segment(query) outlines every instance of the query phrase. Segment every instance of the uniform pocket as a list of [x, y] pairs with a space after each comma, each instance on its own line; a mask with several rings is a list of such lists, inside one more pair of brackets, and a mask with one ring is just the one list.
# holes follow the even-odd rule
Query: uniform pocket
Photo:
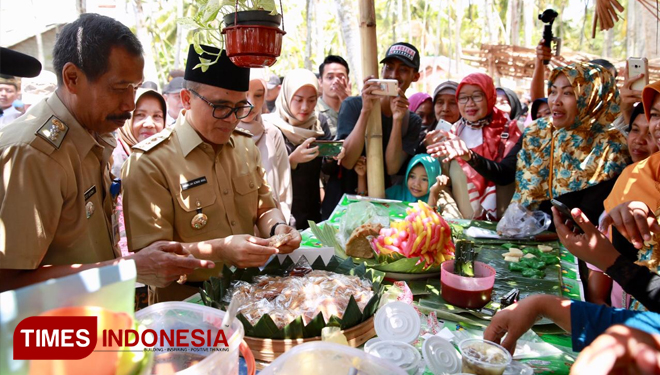
[[258, 191], [261, 181], [256, 178], [255, 174], [249, 173], [248, 174], [235, 177], [232, 180], [235, 193], [234, 199], [238, 210], [237, 214], [241, 217], [243, 222], [250, 220], [254, 223], [256, 223], [258, 203]]
[[[214, 229], [219, 223], [219, 214], [215, 205], [217, 199], [216, 192], [213, 188], [213, 184], [206, 184], [197, 186], [184, 190], [181, 189], [175, 196], [179, 206], [175, 210], [175, 222], [176, 230], [183, 241], [199, 241], [198, 235], [204, 234]], [[207, 220], [206, 224], [197, 229], [193, 227], [193, 220], [198, 213], [206, 214]]]

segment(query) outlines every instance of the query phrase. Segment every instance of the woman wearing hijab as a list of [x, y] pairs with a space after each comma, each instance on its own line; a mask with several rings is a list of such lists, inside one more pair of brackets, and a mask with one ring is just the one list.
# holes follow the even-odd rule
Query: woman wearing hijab
[[[121, 176], [121, 170], [124, 163], [131, 153], [131, 148], [140, 142], [161, 131], [165, 128], [165, 119], [167, 112], [166, 102], [162, 95], [151, 89], [139, 88], [135, 96], [136, 106], [132, 114], [130, 119], [126, 120], [124, 126], [118, 130], [117, 141], [117, 145], [113, 151], [112, 158], [112, 174], [117, 177]], [[122, 195], [117, 196], [117, 213], [120, 237], [118, 244], [121, 250], [123, 257], [129, 255], [126, 239], [126, 233], [123, 214]]]
[[[660, 269], [660, 249], [658, 245], [660, 235], [656, 234], [644, 242], [637, 240], [629, 241], [622, 233], [629, 234], [633, 231], [627, 227], [634, 224], [634, 219], [624, 228], [612, 227], [612, 244], [605, 241], [592, 242], [593, 259], [583, 249], [577, 248], [568, 240], [565, 244], [570, 251], [602, 270], [616, 282], [612, 289], [612, 305], [637, 310], [646, 310], [660, 312], [660, 278], [657, 274]], [[605, 210], [610, 216], [614, 216], [630, 203], [637, 205], [638, 215], [646, 208], [648, 212], [657, 216], [660, 212], [660, 154], [657, 150], [660, 146], [660, 81], [645, 87], [642, 95], [644, 112], [649, 128], [649, 133], [656, 150], [651, 156], [639, 160], [624, 169], [604, 203]], [[634, 130], [639, 111], [639, 104], [632, 112], [630, 130]], [[631, 132], [629, 136], [634, 136], [636, 132]], [[633, 154], [633, 161], [638, 158]]]
[[304, 69], [296, 69], [291, 71], [285, 76], [280, 94], [276, 100], [276, 109], [274, 113], [263, 116], [265, 122], [271, 123], [282, 132], [288, 153], [292, 176], [293, 196], [291, 211], [296, 222], [295, 226], [299, 229], [307, 229], [309, 220], [317, 222], [321, 220], [321, 205], [319, 180], [322, 166], [322, 158], [318, 158], [318, 146], [310, 147], [315, 140], [326, 140], [331, 138], [331, 133], [324, 116], [317, 117], [315, 110], [319, 92], [318, 80], [312, 71]]
[[547, 98], [540, 98], [533, 101], [530, 112], [532, 121], [542, 117], [548, 117], [552, 114], [549, 107]]
[[523, 109], [519, 99], [517, 95], [513, 90], [507, 88], [501, 87], [496, 88], [497, 98], [496, 107], [506, 114], [511, 120], [517, 120], [523, 113]]
[[456, 100], [456, 94], [458, 86], [458, 83], [453, 81], [445, 81], [437, 86], [434, 91], [433, 97], [433, 101], [435, 116], [437, 121], [443, 120], [452, 125], [460, 119], [460, 114]]
[[452, 141], [439, 143], [430, 148], [436, 157], [464, 159], [483, 176], [501, 186], [516, 181], [516, 191], [513, 200], [532, 210], [541, 210], [550, 214], [550, 199], [555, 198], [570, 207], [578, 207], [583, 210], [592, 222], [597, 222], [603, 210], [603, 202], [611, 190], [617, 177], [628, 163], [629, 159], [625, 137], [610, 125], [618, 113], [619, 96], [611, 73], [600, 66], [588, 63], [577, 63], [552, 70], [548, 84], [548, 102], [552, 113], [551, 117], [538, 119], [525, 129], [524, 135], [501, 162], [496, 162], [469, 150], [463, 142]]
[[274, 198], [287, 221], [290, 220], [291, 214], [292, 193], [291, 172], [287, 149], [282, 134], [278, 128], [264, 122], [262, 118], [262, 111], [268, 90], [266, 81], [262, 78], [252, 78], [249, 83], [248, 100], [254, 107], [249, 116], [241, 120], [238, 126], [249, 131], [253, 135], [252, 139], [259, 149], [267, 180], [273, 191]]
[[126, 120], [124, 126], [119, 129], [117, 139], [117, 147], [114, 149], [112, 158], [113, 160], [112, 170], [113, 175], [117, 177], [121, 176], [121, 169], [125, 161], [131, 153], [131, 148], [138, 143], [151, 136], [163, 130], [165, 123], [165, 116], [167, 112], [165, 99], [156, 91], [149, 89], [139, 88], [135, 96], [136, 106], [130, 119]]
[[[500, 161], [515, 144], [520, 136], [520, 131], [515, 121], [510, 121], [505, 114], [496, 107], [496, 91], [491, 77], [481, 73], [474, 73], [465, 77], [458, 86], [456, 97], [461, 115], [461, 119], [453, 125], [450, 138], [454, 140], [460, 140], [468, 150], [490, 160]], [[462, 159], [457, 159], [465, 176], [463, 181], [450, 171], [454, 196], [464, 217], [478, 219], [497, 218], [497, 200], [495, 183], [487, 180]]]
[[409, 99], [409, 110], [417, 114], [422, 120], [422, 130], [427, 131], [432, 130], [436, 123], [435, 116], [433, 106], [433, 102], [431, 96], [425, 93], [416, 93], [411, 95]]

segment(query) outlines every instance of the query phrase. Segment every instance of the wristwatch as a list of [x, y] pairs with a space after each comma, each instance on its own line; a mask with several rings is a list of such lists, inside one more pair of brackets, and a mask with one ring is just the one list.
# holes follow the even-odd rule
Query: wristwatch
[[276, 228], [280, 225], [287, 225], [286, 223], [282, 222], [277, 222], [279, 223], [275, 223], [271, 228], [270, 233], [270, 237], [274, 236]]

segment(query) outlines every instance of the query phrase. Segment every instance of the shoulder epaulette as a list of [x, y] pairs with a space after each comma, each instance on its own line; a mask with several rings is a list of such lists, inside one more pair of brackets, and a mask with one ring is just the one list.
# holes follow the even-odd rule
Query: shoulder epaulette
[[145, 152], [149, 151], [165, 140], [169, 138], [172, 133], [170, 129], [165, 129], [160, 132], [140, 142], [132, 147], [133, 149], [137, 149]]
[[69, 129], [67, 125], [54, 115], [51, 115], [45, 123], [37, 130], [35, 134], [45, 140], [57, 149], [59, 149]]

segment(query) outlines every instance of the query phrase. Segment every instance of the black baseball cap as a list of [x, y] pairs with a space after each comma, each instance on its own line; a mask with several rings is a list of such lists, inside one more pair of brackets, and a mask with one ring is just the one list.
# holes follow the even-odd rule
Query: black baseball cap
[[20, 77], [35, 77], [40, 74], [42, 67], [41, 63], [34, 57], [2, 47], [0, 47], [0, 74], [2, 74]]
[[408, 43], [403, 42], [399, 42], [392, 45], [388, 48], [385, 57], [379, 62], [383, 63], [387, 60], [393, 58], [398, 59], [406, 65], [418, 71], [420, 66], [420, 59], [419, 52], [416, 47]]

